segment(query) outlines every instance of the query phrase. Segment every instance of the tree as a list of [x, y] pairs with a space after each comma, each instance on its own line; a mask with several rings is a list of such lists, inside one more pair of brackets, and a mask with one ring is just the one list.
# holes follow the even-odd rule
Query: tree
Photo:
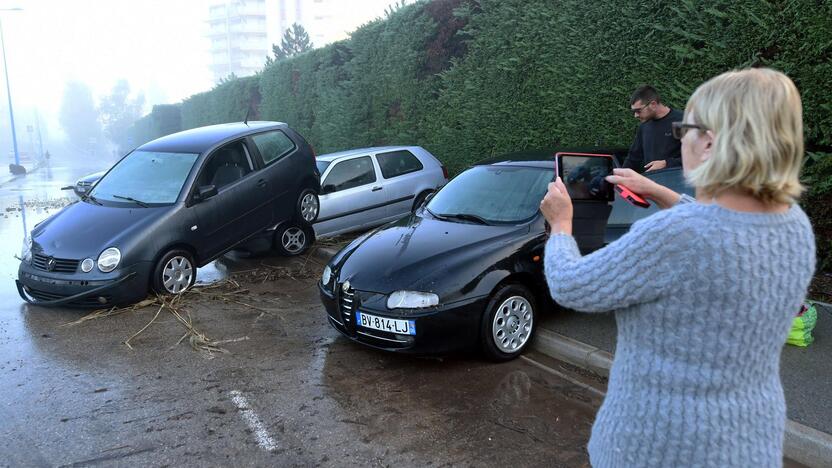
[[291, 27], [285, 31], [279, 48], [275, 43], [272, 47], [274, 59], [267, 57], [267, 65], [292, 57], [312, 49], [313, 45], [310, 40], [309, 35], [301, 25], [297, 23], [293, 23]]
[[113, 87], [111, 94], [102, 98], [99, 107], [100, 120], [106, 137], [123, 149], [127, 149], [129, 132], [130, 127], [141, 117], [144, 104], [144, 96], [141, 92], [134, 98], [130, 100], [130, 86], [127, 80], [121, 79]]
[[87, 85], [78, 81], [70, 81], [66, 83], [59, 115], [60, 124], [67, 135], [69, 142], [77, 149], [84, 151], [89, 151], [99, 144], [99, 139], [101, 132], [101, 127], [98, 120], [99, 115], [94, 103], [91, 91]]

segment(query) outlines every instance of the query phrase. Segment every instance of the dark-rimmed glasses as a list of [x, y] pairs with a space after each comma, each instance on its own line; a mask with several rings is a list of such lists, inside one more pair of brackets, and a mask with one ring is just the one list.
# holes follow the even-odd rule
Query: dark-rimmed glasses
[[695, 124], [691, 124], [682, 122], [672, 122], [671, 126], [672, 128], [672, 134], [674, 138], [681, 140], [690, 129], [696, 129], [702, 131], [708, 130], [703, 126]]
[[646, 104], [640, 107], [636, 108], [630, 108], [630, 112], [633, 114], [638, 115], [646, 108], [650, 106], [650, 104], [654, 101], [651, 101]]

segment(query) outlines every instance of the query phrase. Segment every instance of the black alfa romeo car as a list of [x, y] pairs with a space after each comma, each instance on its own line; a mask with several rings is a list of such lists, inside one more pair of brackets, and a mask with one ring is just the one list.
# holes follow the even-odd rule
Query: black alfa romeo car
[[[324, 270], [318, 288], [331, 325], [348, 338], [380, 349], [424, 354], [441, 353], [478, 346], [494, 360], [509, 360], [520, 354], [533, 335], [543, 301], [550, 301], [543, 275], [543, 256], [546, 239], [545, 221], [539, 210], [539, 204], [554, 176], [555, 151], [517, 153], [481, 162], [457, 176], [412, 215], [359, 237], [333, 257]], [[614, 166], [613, 152], [606, 155], [562, 156], [560, 172], [573, 198], [575, 218], [574, 233], [582, 251], [588, 252], [603, 246], [606, 223], [611, 210], [613, 191], [602, 178]]]
[[314, 234], [310, 225], [318, 215], [320, 182], [313, 150], [303, 138], [285, 124], [274, 122], [249, 122], [202, 127], [166, 136], [143, 145], [122, 158], [81, 199], [36, 226], [24, 241], [17, 283], [18, 290], [23, 300], [40, 305], [98, 306], [133, 302], [144, 298], [149, 290], [171, 294], [180, 293], [194, 284], [197, 269], [233, 248], [257, 237], [268, 237], [280, 254], [293, 255], [303, 252], [313, 241]]

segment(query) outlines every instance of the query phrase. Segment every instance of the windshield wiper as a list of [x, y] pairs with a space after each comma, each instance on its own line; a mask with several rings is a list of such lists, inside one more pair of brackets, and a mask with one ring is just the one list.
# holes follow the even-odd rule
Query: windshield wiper
[[434, 217], [441, 220], [445, 220], [447, 219], [445, 216], [435, 213], [431, 210], [429, 208], [425, 207], [424, 209], [430, 214]]
[[95, 197], [90, 194], [88, 194], [81, 197], [82, 202], [83, 201], [90, 201], [98, 205], [102, 205]]
[[492, 223], [485, 219], [477, 215], [464, 213], [457, 213], [455, 214], [442, 214], [447, 219], [456, 219], [469, 221], [473, 221], [480, 224], [487, 225], [492, 225]]
[[138, 200], [134, 198], [125, 196], [117, 195], [111, 195], [115, 198], [121, 199], [133, 202], [142, 207], [147, 208], [149, 205], [146, 203]]

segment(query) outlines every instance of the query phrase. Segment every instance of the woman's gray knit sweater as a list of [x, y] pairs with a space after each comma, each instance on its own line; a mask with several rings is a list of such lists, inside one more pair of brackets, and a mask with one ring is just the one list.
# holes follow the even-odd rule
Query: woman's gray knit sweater
[[779, 375], [779, 356], [791, 324], [804, 299], [815, 267], [815, 244], [811, 226], [804, 212], [796, 204], [783, 214], [738, 213], [715, 204], [680, 203], [634, 224], [628, 234], [606, 247], [582, 258], [573, 237], [563, 234], [552, 235], [545, 251], [545, 273], [552, 296], [559, 305], [587, 313], [614, 310], [618, 329], [617, 345], [606, 397], [594, 424], [588, 450], [593, 467], [781, 467], [786, 407]]

